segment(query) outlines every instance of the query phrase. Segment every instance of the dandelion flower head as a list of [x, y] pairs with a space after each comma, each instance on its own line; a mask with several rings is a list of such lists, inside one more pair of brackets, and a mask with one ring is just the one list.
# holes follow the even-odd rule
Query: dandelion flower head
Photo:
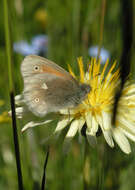
[[[69, 128], [65, 138], [73, 138], [78, 131], [80, 133], [85, 123], [86, 125], [86, 135], [89, 142], [92, 142], [93, 137], [95, 139], [99, 128], [101, 128], [105, 139], [109, 146], [114, 147], [114, 139], [124, 153], [130, 153], [131, 151], [130, 145], [128, 141], [128, 138], [135, 141], [135, 130], [134, 126], [135, 122], [134, 116], [135, 112], [135, 85], [129, 81], [126, 82], [123, 89], [122, 94], [118, 103], [118, 107], [115, 126], [113, 126], [111, 120], [112, 118], [113, 106], [115, 99], [115, 95], [116, 91], [120, 86], [120, 74], [119, 69], [116, 69], [116, 62], [114, 62], [108, 70], [109, 65], [109, 61], [106, 62], [102, 70], [101, 71], [101, 66], [100, 61], [96, 61], [96, 59], [92, 59], [88, 65], [88, 73], [84, 71], [82, 58], [78, 58], [78, 63], [80, 71], [80, 76], [79, 81], [82, 83], [86, 83], [91, 86], [91, 90], [85, 100], [77, 107], [71, 110], [70, 111], [70, 122], [69, 119], [69, 110], [61, 110], [60, 112], [63, 116], [62, 120], [58, 122], [55, 132], [59, 131], [68, 125]], [[77, 79], [70, 66], [69, 71], [71, 75]]]

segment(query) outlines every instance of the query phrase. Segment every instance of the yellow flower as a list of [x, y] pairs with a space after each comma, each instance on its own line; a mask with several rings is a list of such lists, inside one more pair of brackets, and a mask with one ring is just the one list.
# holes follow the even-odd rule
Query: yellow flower
[[4, 103], [4, 101], [2, 100], [0, 100], [0, 105], [1, 107]]
[[47, 23], [47, 11], [41, 8], [39, 8], [35, 13], [34, 17], [36, 21], [40, 23], [43, 28], [45, 28]]
[[[112, 115], [114, 103], [114, 99], [116, 91], [120, 86], [120, 76], [119, 69], [116, 68], [116, 62], [113, 63], [111, 67], [109, 64], [109, 61], [107, 61], [102, 69], [101, 68], [100, 61], [96, 61], [96, 59], [92, 59], [88, 64], [88, 71], [86, 72], [84, 71], [82, 58], [78, 58], [78, 63], [80, 71], [80, 75], [79, 80], [69, 65], [69, 71], [72, 76], [76, 78], [79, 82], [88, 84], [91, 86], [91, 90], [84, 101], [78, 106], [72, 109], [59, 110], [61, 119], [57, 124], [54, 134], [60, 131], [66, 127], [68, 127], [68, 131], [66, 135], [67, 142], [75, 136], [78, 131], [80, 135], [84, 126], [86, 126], [86, 136], [89, 143], [92, 144], [96, 142], [96, 136], [99, 129], [101, 129], [103, 133], [105, 139], [109, 146], [113, 148], [114, 146], [114, 139], [124, 153], [128, 153], [132, 152], [130, 146], [128, 139], [135, 141], [135, 88], [135, 84], [128, 80], [125, 84], [123, 89], [122, 94], [118, 103], [116, 119], [116, 123], [115, 126], [112, 126]], [[17, 117], [21, 119], [23, 116], [28, 115], [28, 111], [24, 105], [23, 95], [17, 95], [15, 99], [17, 106], [16, 111]], [[31, 121], [25, 125], [22, 129], [22, 132], [29, 128], [34, 127], [39, 125], [43, 125], [50, 122], [59, 115], [53, 117], [49, 115], [44, 118], [44, 121], [39, 122]], [[8, 113], [11, 115], [11, 112]]]
[[[92, 59], [89, 65], [88, 72], [84, 73], [82, 58], [79, 58], [78, 61], [80, 72], [80, 82], [89, 84], [91, 86], [91, 90], [86, 99], [79, 106], [75, 108], [70, 110], [70, 115], [68, 110], [61, 110], [60, 112], [64, 117], [59, 121], [55, 130], [55, 133], [61, 130], [68, 125], [69, 127], [68, 131], [65, 138], [73, 138], [78, 131], [80, 133], [85, 123], [87, 124], [86, 133], [87, 139], [91, 144], [96, 138], [96, 133], [100, 127], [102, 131], [106, 141], [110, 147], [114, 147], [114, 139], [124, 153], [131, 153], [130, 145], [128, 141], [128, 138], [135, 141], [135, 121], [134, 117], [135, 113], [135, 84], [132, 84], [129, 80], [125, 85], [121, 97], [118, 104], [118, 112], [116, 118], [116, 126], [112, 126], [111, 119], [112, 119], [112, 115], [114, 100], [115, 93], [117, 88], [119, 88], [120, 83], [119, 74], [119, 69], [116, 69], [116, 62], [114, 62], [110, 69], [108, 68], [109, 64], [108, 60], [101, 71], [100, 65], [100, 61], [97, 62], [96, 59]], [[73, 77], [77, 78], [70, 67], [69, 66], [69, 71]]]
[[[0, 113], [0, 123], [5, 123], [11, 121], [11, 119], [8, 114], [8, 112], [4, 111], [6, 112]], [[0, 105], [1, 107], [4, 103], [4, 101], [2, 100], [0, 100]]]

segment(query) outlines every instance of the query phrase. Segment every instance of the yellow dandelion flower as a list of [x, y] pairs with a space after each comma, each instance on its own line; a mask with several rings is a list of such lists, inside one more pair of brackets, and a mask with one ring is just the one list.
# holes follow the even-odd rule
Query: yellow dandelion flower
[[35, 13], [34, 17], [36, 21], [40, 23], [43, 28], [46, 27], [47, 21], [47, 11], [41, 8], [39, 8]]
[[[85, 83], [91, 85], [91, 90], [88, 94], [86, 98], [81, 104], [74, 108], [69, 110], [69, 109], [60, 110], [59, 112], [61, 117], [61, 119], [57, 124], [54, 134], [60, 131], [66, 127], [68, 127], [68, 131], [66, 135], [66, 139], [71, 139], [75, 136], [78, 131], [80, 134], [85, 124], [86, 127], [86, 136], [90, 144], [95, 143], [97, 133], [100, 127], [102, 131], [105, 139], [109, 146], [113, 148], [114, 146], [114, 140], [118, 144], [122, 151], [128, 154], [131, 150], [130, 145], [128, 139], [135, 141], [135, 121], [134, 117], [135, 113], [135, 84], [130, 81], [127, 81], [122, 91], [122, 94], [118, 103], [117, 113], [116, 118], [116, 122], [115, 126], [112, 126], [112, 115], [114, 103], [114, 99], [116, 91], [120, 86], [120, 76], [119, 69], [116, 69], [116, 63], [115, 61], [109, 69], [109, 59], [101, 70], [101, 66], [100, 61], [96, 61], [96, 59], [91, 59], [88, 65], [88, 70], [86, 73], [84, 70], [82, 58], [78, 58], [78, 62], [80, 73], [79, 79], [73, 72], [71, 67], [69, 65], [69, 71], [72, 76], [76, 78], [81, 83]], [[22, 95], [17, 95], [15, 99], [17, 106], [16, 111], [17, 117], [21, 119], [24, 115], [28, 115], [28, 111], [25, 106], [22, 106], [25, 102]], [[22, 132], [29, 128], [34, 127], [39, 125], [43, 125], [52, 121], [52, 116], [48, 115], [44, 121], [38, 122], [31, 121], [24, 126]], [[8, 113], [11, 115], [11, 112]]]
[[[11, 118], [9, 116], [7, 111], [3, 111], [5, 112], [0, 113], [0, 123], [5, 123], [11, 121]], [[3, 106], [4, 105], [4, 101], [2, 100], [0, 100], [0, 106]]]
[[[116, 90], [120, 85], [119, 73], [119, 69], [116, 69], [116, 63], [115, 61], [109, 70], [108, 68], [109, 62], [108, 60], [101, 71], [100, 65], [100, 61], [97, 62], [96, 59], [92, 59], [89, 65], [88, 72], [85, 73], [84, 71], [82, 58], [78, 58], [78, 63], [80, 71], [80, 82], [88, 83], [91, 87], [91, 90], [86, 99], [77, 107], [70, 110], [61, 110], [60, 112], [63, 116], [62, 120], [58, 122], [55, 132], [57, 132], [61, 130], [65, 127], [70, 124], [66, 137], [69, 138], [73, 138], [78, 131], [79, 133], [86, 122], [87, 127], [86, 130], [86, 135], [89, 142], [96, 138], [96, 134], [100, 126], [103, 133], [105, 139], [109, 146], [114, 147], [114, 139], [124, 153], [131, 153], [130, 145], [128, 139], [135, 141], [135, 126], [134, 128], [135, 121], [134, 117], [135, 111], [135, 85], [130, 82], [126, 83], [122, 92], [122, 95], [118, 104], [118, 112], [116, 118], [116, 126], [112, 126], [111, 120], [112, 118], [112, 114], [115, 94]], [[75, 78], [75, 75], [70, 66], [70, 72]]]
[[0, 123], [4, 123], [12, 121], [11, 120], [11, 119], [8, 114], [8, 112], [2, 112], [4, 113], [0, 114]]

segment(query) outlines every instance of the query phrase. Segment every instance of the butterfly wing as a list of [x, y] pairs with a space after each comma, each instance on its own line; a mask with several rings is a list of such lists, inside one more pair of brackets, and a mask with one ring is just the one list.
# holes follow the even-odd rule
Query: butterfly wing
[[62, 68], [54, 63], [44, 58], [38, 56], [32, 55], [31, 56], [27, 56], [22, 63], [21, 68], [22, 75], [24, 80], [24, 92], [23, 90], [24, 99], [29, 108], [35, 115], [39, 116], [43, 116], [49, 112], [55, 112], [63, 108], [68, 108], [73, 107], [78, 104], [80, 100], [79, 91], [81, 90], [78, 82], [67, 72]]
[[68, 72], [64, 70], [64, 69], [53, 62], [45, 58], [39, 56], [33, 55], [28, 55], [30, 56], [26, 56], [23, 61], [21, 67], [21, 71], [22, 75], [24, 78], [28, 76], [28, 77], [31, 76], [38, 74], [52, 74], [56, 76], [71, 79], [72, 77]]

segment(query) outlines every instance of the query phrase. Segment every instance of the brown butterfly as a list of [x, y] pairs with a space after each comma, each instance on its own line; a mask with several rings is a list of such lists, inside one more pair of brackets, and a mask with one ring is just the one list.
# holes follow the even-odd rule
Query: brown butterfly
[[24, 81], [24, 90], [23, 92], [24, 100], [30, 111], [32, 112], [36, 115], [42, 117], [46, 115], [47, 113], [52, 112], [56, 112], [60, 110], [61, 109], [68, 108], [66, 109], [75, 107], [83, 101], [88, 93], [90, 92], [90, 86], [86, 84], [82, 84], [80, 83], [72, 77], [69, 73], [59, 66], [53, 62], [42, 57], [34, 55], [30, 55], [25, 57], [22, 63], [21, 67], [21, 71]]

